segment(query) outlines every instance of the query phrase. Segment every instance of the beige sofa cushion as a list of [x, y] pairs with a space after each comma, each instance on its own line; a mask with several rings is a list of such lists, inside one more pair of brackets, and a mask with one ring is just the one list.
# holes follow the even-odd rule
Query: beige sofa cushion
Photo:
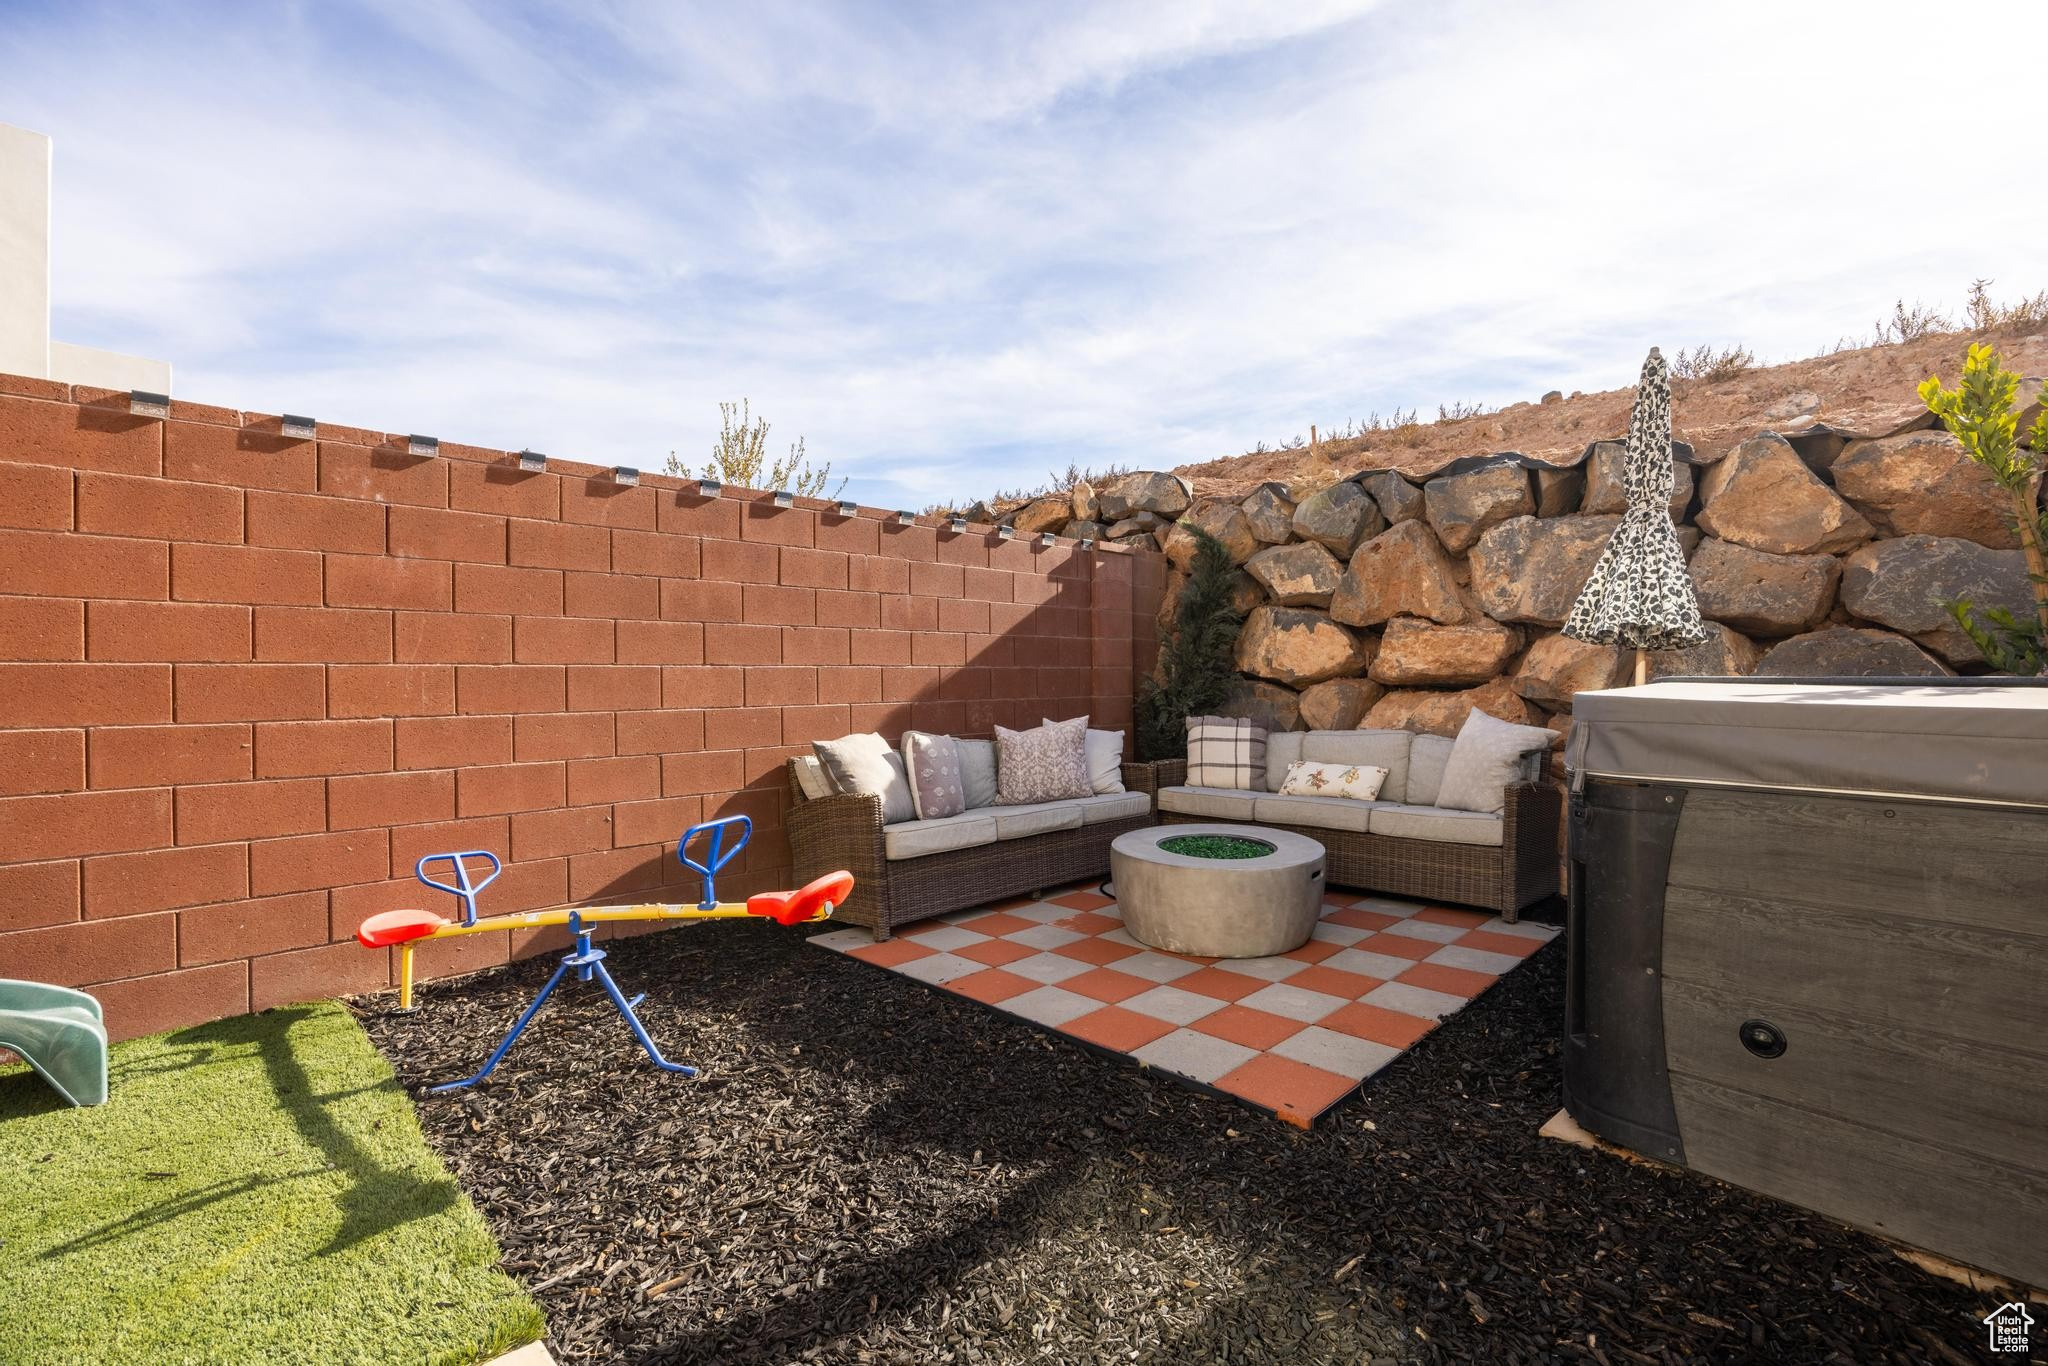
[[1034, 804], [991, 807], [987, 812], [996, 822], [996, 838], [1000, 841], [1063, 830], [1078, 829], [1083, 823], [1081, 802], [1087, 799], [1068, 799]]
[[1291, 766], [1302, 759], [1302, 743], [1305, 733], [1297, 731], [1284, 732], [1275, 731], [1269, 733], [1267, 738], [1265, 791], [1278, 793]]
[[1082, 823], [1086, 825], [1148, 815], [1151, 809], [1150, 798], [1144, 792], [1122, 792], [1111, 794], [1104, 794], [1077, 800], [1070, 804], [1080, 809]]
[[1504, 821], [1500, 814], [1449, 810], [1428, 806], [1402, 805], [1375, 805], [1370, 814], [1369, 832], [1378, 835], [1450, 843], [1500, 847], [1503, 843]]
[[1474, 708], [1462, 726], [1444, 771], [1435, 803], [1444, 808], [1499, 814], [1504, 808], [1504, 788], [1526, 771], [1525, 755], [1546, 752], [1555, 734], [1545, 728], [1513, 724], [1493, 717]]
[[1368, 832], [1368, 814], [1378, 803], [1353, 798], [1286, 795], [1259, 795], [1255, 801], [1255, 818], [1260, 822], [1364, 833]]
[[968, 811], [949, 817], [901, 822], [885, 826], [883, 832], [885, 858], [892, 860], [912, 858], [995, 843], [998, 838], [995, 817], [988, 811]]
[[1444, 769], [1455, 742], [1449, 737], [1416, 734], [1411, 743], [1405, 802], [1415, 805], [1434, 805], [1437, 801]]
[[1255, 819], [1255, 802], [1260, 795], [1252, 791], [1187, 786], [1163, 788], [1156, 795], [1159, 810], [1223, 821], [1250, 821]]
[[807, 800], [818, 800], [834, 795], [831, 785], [818, 759], [814, 756], [799, 756], [794, 759], [799, 786]]
[[1379, 800], [1398, 803], [1408, 801], [1407, 784], [1412, 736], [1406, 730], [1355, 730], [1351, 731], [1311, 731], [1305, 733], [1300, 758], [1312, 761], [1375, 766], [1387, 769], [1387, 776], [1380, 789]]

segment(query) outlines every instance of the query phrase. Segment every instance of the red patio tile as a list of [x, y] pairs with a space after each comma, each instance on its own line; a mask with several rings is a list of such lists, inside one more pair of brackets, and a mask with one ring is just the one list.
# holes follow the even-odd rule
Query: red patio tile
[[1089, 938], [1062, 945], [1052, 950], [1056, 954], [1073, 959], [1098, 965], [1106, 965], [1137, 954], [1141, 950], [1099, 938]]
[[1354, 1002], [1318, 1021], [1320, 1027], [1338, 1031], [1396, 1048], [1407, 1049], [1434, 1027], [1433, 1021], [1374, 1006], [1363, 1002]]
[[1469, 999], [1475, 997], [1493, 984], [1496, 978], [1484, 973], [1424, 962], [1416, 965], [1400, 973], [1397, 980], [1404, 983]]
[[1479, 930], [1468, 932], [1457, 941], [1461, 946], [1520, 957], [1526, 957], [1542, 947], [1543, 941], [1523, 937]]
[[1088, 935], [1097, 935], [1109, 932], [1121, 927], [1123, 922], [1119, 919], [1090, 912], [1082, 912], [1052, 922], [1060, 928]]
[[1206, 967], [1196, 972], [1176, 979], [1170, 984], [1180, 989], [1195, 992], [1221, 1000], [1234, 1002], [1270, 984], [1266, 981], [1215, 967]]
[[1230, 1004], [1191, 1023], [1187, 1028], [1247, 1047], [1263, 1051], [1305, 1027], [1303, 1023], [1237, 1004]]
[[992, 939], [951, 951], [958, 956], [993, 966], [999, 966], [1037, 955], [1038, 951], [1028, 946], [1002, 939]]
[[1325, 921], [1364, 930], [1375, 931], [1384, 929], [1399, 922], [1398, 918], [1360, 909], [1352, 908], [1337, 911], [1321, 917]]
[[1421, 939], [1411, 936], [1388, 933], [1375, 933], [1356, 943], [1353, 947], [1364, 951], [1402, 957], [1418, 961], [1443, 948], [1444, 944], [1438, 941]]
[[959, 923], [960, 927], [994, 937], [1020, 932], [1034, 927], [1037, 922], [998, 912]]
[[1079, 1017], [1058, 1027], [1060, 1031], [1080, 1039], [1121, 1052], [1128, 1053], [1174, 1031], [1178, 1027], [1170, 1022], [1156, 1019], [1112, 1005]]
[[869, 944], [850, 950], [849, 955], [878, 966], [890, 968], [934, 954], [933, 950], [906, 939], [896, 938], [886, 941]]
[[954, 980], [944, 985], [946, 989], [986, 1004], [995, 1004], [1037, 988], [1041, 984], [992, 967]]
[[1293, 960], [1312, 963], [1319, 962], [1343, 950], [1347, 945], [1325, 940], [1312, 939], [1299, 947], [1280, 956]]
[[1365, 975], [1317, 965], [1302, 970], [1283, 980], [1285, 984], [1351, 1001], [1384, 984], [1382, 980]]
[[1218, 1079], [1217, 1088], [1273, 1111], [1279, 1118], [1306, 1129], [1317, 1115], [1360, 1085], [1358, 1081], [1271, 1054], [1261, 1054]]
[[1115, 904], [1114, 899], [1092, 891], [1076, 891], [1047, 899], [1053, 904], [1077, 911], [1094, 911]]
[[1098, 967], [1056, 984], [1062, 989], [1079, 993], [1107, 1003], [1116, 1003], [1149, 990], [1160, 984], [1106, 967]]
[[1417, 913], [1415, 919], [1450, 925], [1470, 930], [1484, 924], [1492, 917], [1482, 913], [1432, 905]]

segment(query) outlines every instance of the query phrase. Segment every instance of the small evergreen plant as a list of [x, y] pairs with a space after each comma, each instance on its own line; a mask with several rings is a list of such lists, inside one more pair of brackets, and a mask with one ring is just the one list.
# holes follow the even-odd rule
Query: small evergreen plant
[[1224, 545], [1198, 528], [1184, 525], [1197, 539], [1196, 555], [1176, 608], [1174, 624], [1162, 646], [1158, 673], [1143, 683], [1137, 705], [1137, 750], [1141, 760], [1179, 758], [1186, 753], [1185, 718], [1214, 711], [1225, 703], [1235, 680], [1234, 647], [1243, 620], [1231, 605], [1233, 564]]
[[1957, 439], [1970, 459], [1984, 467], [2009, 498], [2035, 601], [2034, 619], [2023, 622], [2005, 607], [1979, 609], [1967, 599], [1948, 603], [1947, 608], [1995, 671], [2034, 676], [2048, 671], [2048, 535], [2048, 515], [2040, 510], [2039, 496], [2048, 455], [2048, 408], [2036, 421], [2022, 444], [2017, 432], [2016, 399], [2020, 376], [2003, 368], [1998, 352], [1986, 343], [1969, 346], [1961, 380], [1955, 389], [1944, 388], [1938, 376], [1930, 376], [1918, 389], [1919, 396]]

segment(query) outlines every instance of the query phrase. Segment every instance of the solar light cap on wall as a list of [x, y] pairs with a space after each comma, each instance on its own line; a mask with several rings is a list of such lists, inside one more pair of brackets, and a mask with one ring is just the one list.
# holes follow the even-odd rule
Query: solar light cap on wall
[[414, 456], [432, 457], [438, 455], [440, 442], [437, 437], [418, 434], [412, 434], [407, 437], [407, 452]]
[[698, 487], [701, 495], [708, 498], [716, 498], [721, 495], [724, 487], [721, 481], [709, 478], [703, 478], [698, 481]]
[[548, 468], [548, 458], [545, 454], [528, 449], [523, 449], [518, 454], [518, 468], [525, 472], [542, 472]]
[[1079, 549], [1083, 551], [1092, 551], [1096, 546], [1096, 542], [1094, 538], [1090, 537], [1084, 537], [1079, 540], [1078, 545]]
[[773, 505], [778, 508], [792, 508], [794, 504], [794, 493], [787, 489], [773, 491], [772, 498]]
[[859, 506], [851, 500], [837, 500], [835, 510], [838, 516], [845, 518], [850, 518], [856, 516]]
[[297, 439], [313, 439], [317, 434], [317, 423], [313, 418], [299, 415], [285, 414], [281, 416], [281, 429], [284, 436]]
[[612, 474], [613, 482], [623, 487], [633, 487], [639, 485], [641, 477], [640, 471], [636, 468], [624, 466], [618, 466], [613, 469]]
[[1007, 525], [1003, 525], [998, 528], [998, 539], [1006, 541], [1014, 539], [1016, 533], [1014, 527]]
[[895, 515], [898, 525], [905, 526], [915, 525], [915, 514], [908, 510], [898, 510]]
[[967, 520], [961, 516], [952, 516], [947, 523], [948, 529], [955, 534], [963, 534], [967, 529]]
[[130, 415], [159, 418], [167, 418], [170, 399], [168, 395], [137, 389], [130, 392]]
[[1040, 547], [1051, 547], [1055, 545], [1057, 540], [1056, 534], [1049, 530], [1041, 533], [1039, 540]]

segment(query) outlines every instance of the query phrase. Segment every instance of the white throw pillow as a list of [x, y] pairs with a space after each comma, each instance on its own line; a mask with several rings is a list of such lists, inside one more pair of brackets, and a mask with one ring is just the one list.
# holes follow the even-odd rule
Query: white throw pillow
[[914, 803], [902, 758], [879, 734], [850, 735], [834, 742], [814, 741], [811, 745], [835, 792], [844, 795], [876, 795], [882, 798], [884, 825], [916, 819]]
[[1498, 813], [1504, 811], [1504, 787], [1519, 776], [1525, 754], [1548, 748], [1555, 735], [1545, 728], [1518, 725], [1496, 719], [1475, 708], [1469, 715], [1455, 741], [1445, 766], [1435, 805], [1443, 809]]
[[1309, 761], [1298, 761], [1290, 765], [1279, 792], [1288, 795], [1339, 797], [1367, 801], [1376, 800], [1389, 771], [1377, 766], [1347, 765]]
[[[1125, 788], [1121, 778], [1121, 768], [1124, 745], [1124, 732], [1089, 729], [1085, 731], [1085, 750], [1092, 788], [1096, 795], [1124, 793]], [[1055, 724], [1049, 719], [1043, 719], [1043, 725]]]

